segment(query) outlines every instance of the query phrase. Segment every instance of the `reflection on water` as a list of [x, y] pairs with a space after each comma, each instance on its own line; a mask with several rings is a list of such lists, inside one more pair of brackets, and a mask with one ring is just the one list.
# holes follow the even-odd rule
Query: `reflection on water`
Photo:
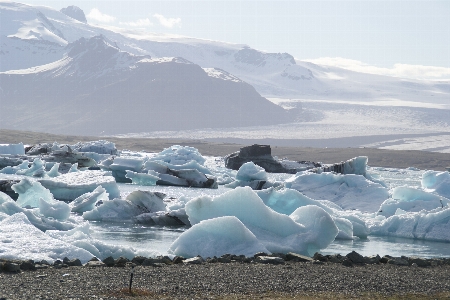
[[321, 251], [322, 254], [338, 254], [345, 255], [352, 251], [355, 251], [364, 256], [367, 256], [379, 254], [381, 256], [387, 255], [396, 256], [417, 256], [426, 258], [439, 257], [450, 257], [450, 244], [443, 242], [426, 241], [413, 239], [390, 237], [370, 236], [366, 239], [357, 239], [353, 241], [349, 240], [336, 240], [327, 248]]

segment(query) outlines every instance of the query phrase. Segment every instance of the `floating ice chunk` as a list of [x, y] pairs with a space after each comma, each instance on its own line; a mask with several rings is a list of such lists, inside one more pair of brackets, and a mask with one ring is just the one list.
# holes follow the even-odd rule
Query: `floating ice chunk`
[[247, 162], [240, 167], [236, 175], [236, 179], [239, 180], [243, 181], [262, 180], [268, 180], [267, 174], [264, 168], [261, 167], [257, 165], [252, 162]]
[[151, 213], [147, 213], [141, 214], [135, 217], [136, 222], [144, 224], [152, 225], [169, 226], [180, 226], [191, 225], [187, 216], [184, 208], [180, 208], [180, 209], [168, 211], [169, 212], [162, 211]]
[[97, 203], [102, 203], [109, 200], [108, 194], [102, 186], [98, 186], [93, 192], [86, 193], [80, 196], [74, 200], [69, 204], [72, 212], [81, 213], [94, 209]]
[[23, 143], [20, 143], [16, 144], [0, 144], [0, 154], [19, 155], [24, 155], [25, 153], [24, 147]]
[[55, 201], [51, 203], [44, 201], [41, 197], [39, 200], [39, 210], [42, 215], [47, 218], [53, 218], [59, 220], [66, 220], [69, 218], [71, 209], [70, 209], [69, 205], [62, 201]]
[[422, 176], [422, 187], [425, 191], [435, 193], [450, 199], [450, 173], [448, 172], [426, 171]]
[[204, 174], [212, 174], [212, 172], [207, 168], [201, 165], [196, 161], [192, 160], [186, 163], [178, 165], [172, 164], [159, 160], [154, 160], [154, 158], [150, 158], [150, 160], [145, 163], [144, 166], [143, 170], [145, 171], [147, 170], [151, 170], [155, 171], [159, 173], [167, 173], [169, 168], [171, 170], [194, 169]]
[[308, 252], [311, 253], [315, 252], [327, 247], [335, 238], [339, 231], [332, 217], [323, 209], [314, 205], [308, 205], [296, 209], [289, 217], [306, 228], [307, 234], [302, 235], [303, 243], [308, 245]]
[[73, 149], [79, 152], [91, 152], [99, 154], [117, 155], [117, 149], [114, 143], [107, 141], [103, 140], [99, 140], [97, 141], [83, 142], [79, 142], [71, 146], [72, 148]]
[[23, 210], [23, 209], [19, 207], [13, 199], [6, 194], [2, 192], [0, 192], [0, 212], [5, 214], [8, 215], [12, 215], [16, 213], [24, 211]]
[[450, 207], [446, 207], [444, 208], [439, 208], [429, 212], [422, 211], [420, 212], [410, 212], [392, 216], [378, 223], [375, 223], [371, 228], [371, 234], [376, 235], [401, 237], [450, 242]]
[[145, 162], [148, 158], [146, 157], [132, 157], [128, 156], [126, 157], [117, 157], [108, 159], [102, 162], [101, 166], [102, 170], [111, 171], [115, 179], [119, 182], [131, 182], [126, 176], [126, 171], [141, 172], [142, 169]]
[[318, 174], [303, 172], [305, 173], [298, 173], [290, 178], [285, 183], [286, 187], [298, 190], [305, 195], [316, 200], [328, 200], [334, 202], [344, 209], [358, 209], [362, 211], [374, 212], [378, 210], [382, 202], [389, 198], [389, 194], [388, 189], [377, 183], [371, 182], [361, 175], [355, 175], [351, 174], [345, 175], [329, 173], [324, 173]]
[[159, 176], [161, 180], [157, 183], [163, 185], [169, 185], [182, 186], [204, 188], [208, 188], [217, 189], [218, 185], [214, 176], [210, 175], [206, 175], [202, 173], [195, 169], [182, 169], [180, 170], [169, 170], [169, 174], [160, 174]]
[[131, 179], [132, 183], [133, 184], [145, 186], [154, 186], [159, 179], [160, 181], [160, 177], [149, 173], [147, 174], [143, 173], [139, 173], [127, 170], [126, 173], [125, 177]]
[[[255, 192], [249, 187], [237, 188], [214, 198], [204, 196], [193, 199], [187, 203], [185, 208], [191, 224], [194, 225], [203, 220], [211, 219], [224, 216], [236, 216], [264, 245], [270, 252], [287, 252], [291, 251], [308, 255], [313, 255], [312, 248], [316, 252], [315, 242], [310, 238], [317, 233], [309, 231], [302, 225], [296, 222], [288, 216], [277, 213], [266, 206]], [[339, 232], [334, 224], [335, 236]], [[334, 240], [334, 237], [327, 242], [330, 243]]]
[[53, 177], [52, 178], [62, 175], [59, 173], [59, 169], [60, 163], [54, 163], [54, 164], [51, 168], [49, 172], [48, 172], [45, 174], [49, 177]]
[[30, 176], [37, 177], [43, 177], [45, 174], [45, 167], [44, 163], [41, 159], [37, 158], [36, 157], [33, 161], [33, 162], [30, 167], [30, 168], [18, 170], [16, 173], [18, 175]]
[[169, 248], [169, 253], [185, 257], [192, 257], [199, 255], [206, 257], [220, 256], [227, 253], [239, 255], [252, 256], [258, 252], [269, 252], [259, 240], [255, 236], [239, 219], [233, 216], [226, 216], [202, 221], [180, 235]]
[[417, 189], [406, 187], [397, 187], [393, 189], [392, 195], [392, 199], [388, 199], [382, 203], [379, 210], [379, 214], [388, 217], [392, 216], [399, 209], [409, 212], [417, 212], [423, 210], [429, 211], [440, 207], [449, 206], [450, 200], [446, 198]]
[[176, 145], [166, 148], [155, 156], [150, 159], [154, 161], [161, 160], [161, 161], [175, 165], [182, 165], [187, 163], [193, 160], [197, 162], [201, 165], [205, 164], [206, 159], [199, 153], [198, 149], [192, 147]]
[[[112, 256], [113, 258], [117, 258], [121, 256], [131, 259], [138, 253], [133, 248], [124, 246], [114, 245], [110, 245], [95, 239], [91, 237], [89, 224], [87, 223], [67, 231], [57, 231], [51, 230], [46, 232], [47, 235], [55, 239], [59, 240], [63, 243], [67, 243], [91, 253], [91, 259], [93, 255], [100, 259], [104, 259], [107, 257]], [[87, 261], [82, 261], [83, 263]]]
[[69, 170], [68, 173], [79, 172], [78, 167], [78, 163], [74, 163]]
[[4, 168], [0, 170], [0, 173], [7, 174], [15, 174], [21, 170], [28, 170], [29, 168], [28, 166], [29, 162], [27, 161], [23, 161], [22, 163], [16, 166], [7, 166]]
[[27, 217], [24, 213], [16, 213], [0, 222], [0, 258], [25, 260], [30, 259], [39, 261], [44, 259], [51, 263], [57, 259], [62, 259], [67, 256], [70, 259], [78, 258], [83, 262], [87, 262], [92, 258], [93, 254], [85, 250], [60, 240], [51, 237], [31, 224]]
[[134, 191], [128, 195], [126, 199], [115, 199], [103, 202], [100, 206], [96, 207], [92, 210], [83, 213], [83, 218], [87, 220], [94, 221], [131, 222], [135, 222], [134, 217], [146, 213], [161, 211], [165, 211], [166, 207], [164, 201], [165, 194], [157, 192], [143, 191], [137, 190], [139, 191]]
[[41, 197], [45, 201], [49, 203], [55, 202], [52, 193], [38, 182], [32, 182], [27, 178], [23, 178], [19, 183], [15, 184], [11, 187], [19, 196], [16, 202], [18, 206], [23, 207], [29, 206], [30, 207], [39, 207]]
[[115, 179], [106, 172], [100, 171], [83, 171], [81, 172], [67, 173], [51, 179], [40, 179], [39, 182], [45, 187], [49, 189], [56, 199], [71, 201], [86, 193], [94, 191], [100, 184], [108, 192], [110, 199], [120, 197], [120, 192]]
[[337, 227], [339, 231], [338, 234], [335, 239], [347, 239], [352, 240], [353, 238], [353, 225], [349, 220], [342, 218], [333, 218], [334, 222]]

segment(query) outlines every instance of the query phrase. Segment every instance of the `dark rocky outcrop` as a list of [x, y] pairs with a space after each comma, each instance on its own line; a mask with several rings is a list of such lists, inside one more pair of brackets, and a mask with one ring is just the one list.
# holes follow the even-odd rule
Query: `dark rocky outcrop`
[[237, 152], [230, 154], [225, 157], [225, 166], [230, 169], [237, 170], [244, 164], [248, 162], [252, 162], [257, 165], [265, 169], [266, 172], [275, 173], [289, 173], [294, 174], [298, 172], [320, 166], [320, 164], [316, 164], [312, 162], [300, 162], [296, 163], [299, 167], [288, 167], [281, 161], [275, 159], [271, 154], [271, 149], [270, 145], [262, 145], [254, 144], [254, 145], [243, 147]]
[[70, 17], [83, 23], [87, 23], [87, 20], [83, 10], [76, 6], [69, 6], [65, 8], [62, 8], [60, 11], [64, 14]]

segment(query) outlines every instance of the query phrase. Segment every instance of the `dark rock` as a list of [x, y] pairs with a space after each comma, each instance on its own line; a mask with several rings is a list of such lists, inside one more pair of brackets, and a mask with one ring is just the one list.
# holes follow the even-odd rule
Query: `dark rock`
[[380, 260], [380, 263], [382, 263], [386, 264], [390, 258], [392, 258], [391, 256], [387, 255], [383, 256]]
[[316, 252], [312, 258], [314, 259], [312, 260], [316, 260], [326, 262], [328, 261], [328, 258], [325, 256], [317, 252]]
[[380, 263], [381, 257], [378, 255], [374, 256], [364, 257], [364, 262], [367, 264], [376, 264]]
[[339, 254], [334, 254], [336, 255], [331, 255], [328, 257], [328, 261], [334, 263], [342, 263], [344, 261], [345, 257], [343, 257], [343, 256]]
[[100, 260], [96, 257], [93, 257], [89, 260], [92, 261], [98, 261]]
[[391, 264], [399, 266], [408, 266], [409, 264], [408, 260], [404, 258], [400, 257], [392, 257], [394, 258], [390, 258], [387, 262], [389, 264]]
[[304, 262], [311, 262], [315, 260], [309, 257], [298, 254], [296, 253], [290, 252], [286, 254], [285, 259], [287, 261]]
[[180, 256], [175, 256], [172, 261], [173, 264], [178, 264], [182, 263], [185, 258], [184, 258]]
[[268, 256], [268, 254], [264, 252], [259, 252], [255, 254], [254, 253], [254, 258], [257, 258], [259, 256]]
[[21, 271], [20, 266], [19, 264], [13, 262], [7, 261], [5, 262], [3, 262], [0, 269], [1, 269], [6, 272], [12, 272], [17, 273]]
[[243, 147], [237, 152], [225, 156], [225, 165], [226, 167], [234, 170], [238, 170], [244, 163], [251, 162], [263, 168], [268, 172], [275, 173], [289, 173], [294, 174], [299, 170], [295, 169], [289, 169], [284, 166], [280, 161], [274, 159], [271, 154], [271, 150], [270, 145], [262, 145], [254, 144], [254, 145]]
[[169, 264], [172, 264], [172, 259], [171, 261], [170, 257], [166, 256], [158, 256], [157, 259], [159, 259], [161, 263], [167, 264], [171, 265]]
[[363, 256], [358, 253], [354, 251], [353, 251], [349, 253], [345, 256], [353, 263], [360, 264], [364, 264], [365, 262], [365, 260]]
[[226, 257], [219, 257], [218, 259], [217, 257], [217, 262], [222, 263], [231, 263], [231, 259]]
[[146, 257], [140, 256], [136, 256], [130, 261], [133, 263], [137, 265], [141, 265], [144, 260], [146, 259]]
[[21, 261], [20, 268], [21, 270], [26, 271], [32, 271], [36, 270], [35, 264], [33, 260], [27, 260], [22, 262]]
[[415, 263], [417, 266], [422, 267], [426, 267], [431, 266], [431, 262], [429, 260], [417, 257], [410, 257], [409, 260], [408, 260], [411, 265]]
[[343, 261], [342, 260], [342, 265], [348, 267], [352, 267], [353, 265], [352, 261], [346, 257], [345, 257]]
[[116, 259], [115, 262], [114, 266], [119, 267], [125, 267], [126, 265], [129, 261], [128, 259], [123, 257], [120, 257]]
[[18, 194], [13, 190], [12, 190], [11, 186], [20, 182], [22, 180], [6, 179], [1, 179], [0, 182], [0, 192], [2, 192], [6, 194], [12, 198], [12, 199], [17, 200], [18, 196]]
[[75, 259], [70, 260], [66, 263], [64, 263], [68, 266], [82, 266], [82, 265], [81, 261], [77, 258]]
[[115, 262], [114, 258], [111, 256], [108, 257], [103, 260], [103, 262], [106, 266], [110, 267], [114, 266]]

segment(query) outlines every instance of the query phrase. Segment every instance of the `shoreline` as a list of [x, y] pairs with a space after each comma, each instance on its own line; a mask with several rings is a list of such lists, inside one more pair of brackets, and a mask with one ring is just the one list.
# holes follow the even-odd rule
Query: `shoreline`
[[[300, 147], [285, 147], [271, 146], [273, 156], [296, 161], [310, 161], [331, 164], [345, 161], [358, 156], [366, 156], [369, 158], [368, 165], [372, 167], [401, 168], [405, 168], [412, 167], [424, 170], [446, 171], [450, 164], [450, 154], [445, 153], [431, 152], [412, 150], [388, 150], [372, 148], [322, 148]], [[80, 141], [84, 142], [88, 141], [104, 139], [115, 143], [117, 148], [121, 150], [126, 149], [135, 151], [158, 152], [173, 145], [191, 146], [197, 148], [202, 155], [211, 156], [223, 156], [238, 151], [242, 147], [250, 144], [241, 144], [209, 142], [205, 140], [173, 139], [149, 138], [127, 138], [105, 137], [81, 136], [68, 136], [26, 131], [21, 131], [0, 129], [0, 143], [17, 143], [21, 142], [25, 144], [50, 143], [56, 141], [60, 143], [67, 143], [72, 144]]]
[[[262, 253], [256, 254], [250, 262], [243, 257], [232, 255], [226, 255], [200, 262], [198, 257], [189, 259], [187, 263], [176, 257], [171, 261], [164, 257], [153, 259], [135, 257], [132, 261], [122, 258], [115, 259], [107, 258], [103, 262], [92, 260], [83, 266], [71, 266], [69, 260], [21, 272], [0, 272], [0, 299], [122, 299], [126, 298], [149, 299], [350, 299], [389, 299], [448, 299], [450, 295], [450, 258], [422, 260], [418, 258], [392, 257], [363, 257], [354, 251], [345, 256], [333, 255], [324, 256], [316, 253], [314, 259], [294, 254], [287, 254], [282, 260], [279, 254], [266, 256]], [[131, 295], [129, 291], [129, 281], [131, 269], [134, 274]], [[410, 261], [407, 265], [396, 263], [401, 260]], [[263, 258], [270, 261], [264, 263]], [[423, 265], [424, 261], [430, 264]]]

